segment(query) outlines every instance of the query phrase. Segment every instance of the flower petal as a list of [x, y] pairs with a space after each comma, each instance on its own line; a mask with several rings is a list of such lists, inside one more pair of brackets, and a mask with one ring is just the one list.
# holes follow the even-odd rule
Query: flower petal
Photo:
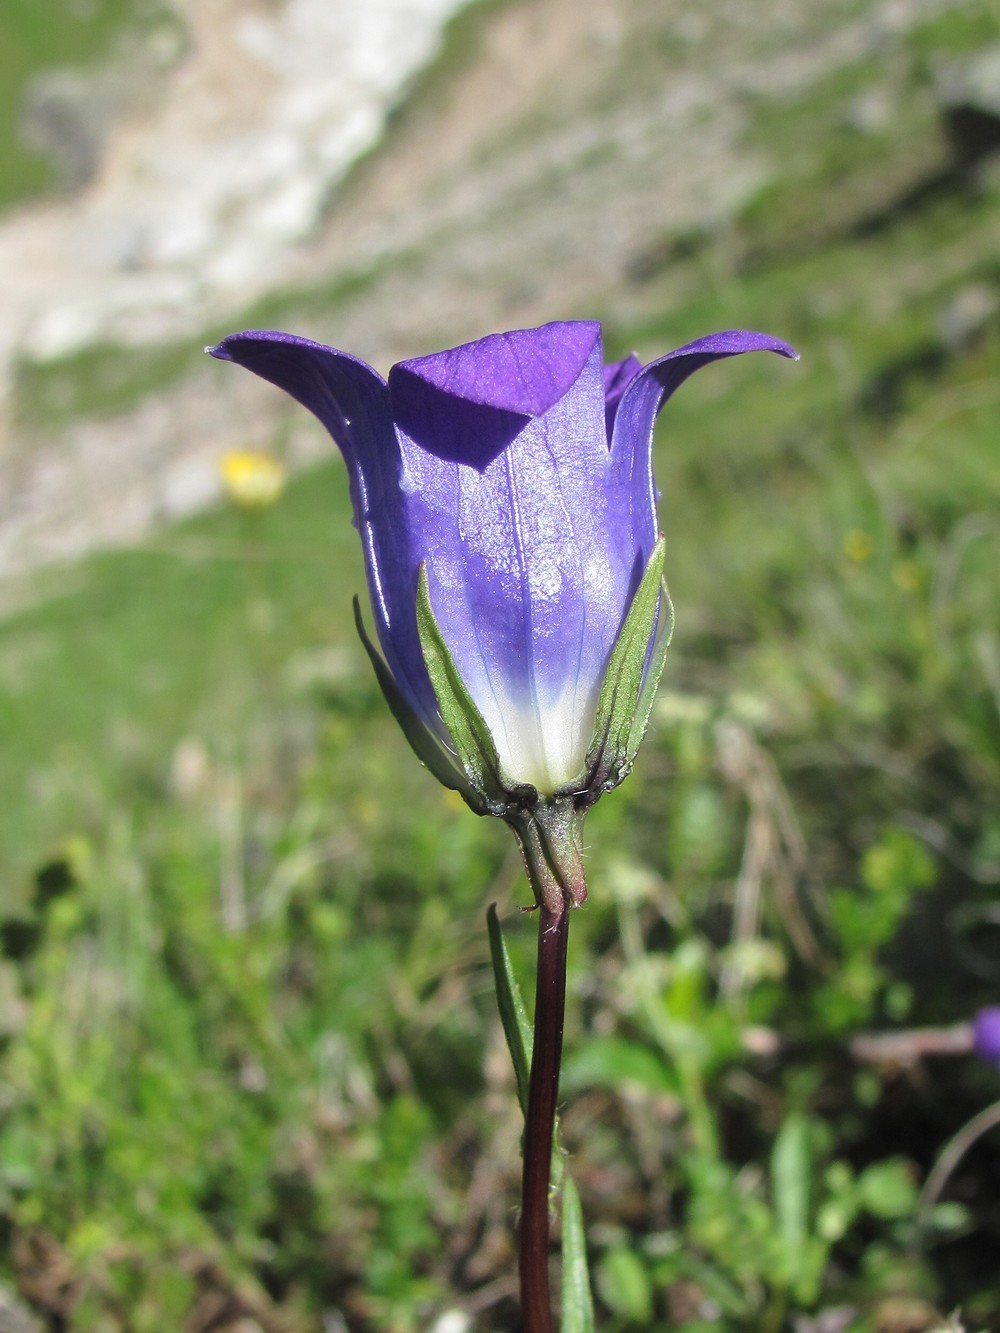
[[388, 381], [396, 424], [421, 448], [445, 460], [463, 463], [481, 470], [509, 444], [529, 420], [544, 416], [576, 383], [600, 332], [597, 323], [566, 322], [495, 335], [439, 353], [399, 363], [391, 369]]
[[642, 369], [642, 364], [633, 353], [623, 360], [605, 365], [604, 372], [606, 424], [609, 446], [612, 438], [614, 422], [617, 412], [618, 405], [627, 387]]
[[741, 330], [731, 330], [700, 338], [650, 363], [628, 384], [619, 407], [619, 421], [624, 416], [621, 428], [631, 436], [643, 435], [651, 431], [657, 413], [680, 384], [696, 370], [710, 362], [752, 351], [768, 350], [791, 359], [798, 359], [798, 353], [786, 342], [758, 332]]
[[417, 572], [422, 555], [412, 549], [406, 497], [400, 487], [400, 457], [387, 384], [376, 371], [355, 357], [310, 340], [278, 332], [253, 330], [231, 335], [209, 351], [215, 357], [236, 362], [286, 391], [318, 417], [340, 448], [348, 468], [355, 523], [362, 537], [371, 598], [380, 641], [390, 669], [410, 702], [427, 721], [438, 727], [436, 702], [423, 665], [414, 612]]
[[[415, 419], [430, 448], [399, 426], [408, 521], [428, 566], [430, 601], [460, 673], [495, 738], [507, 775], [550, 792], [581, 770], [591, 735], [599, 685], [619, 628], [655, 538], [652, 510], [648, 516], [648, 543], [640, 553], [621, 533], [629, 498], [618, 486], [608, 487], [611, 462], [604, 430], [604, 394], [599, 325], [573, 324], [516, 334], [516, 358], [499, 364], [489, 347], [483, 373], [463, 367], [462, 385], [494, 400], [478, 413], [528, 406], [519, 370], [553, 356], [550, 330], [558, 329], [571, 350], [558, 359], [563, 372], [573, 369], [585, 340], [590, 348], [573, 382], [548, 377], [556, 397], [542, 414], [529, 416], [509, 442], [484, 463], [479, 453], [467, 450], [465, 464], [437, 446], [454, 401], [443, 397], [434, 405], [441, 423], [427, 415]], [[498, 379], [509, 372], [516, 381], [505, 388]], [[464, 421], [483, 421], [470, 409]], [[548, 394], [536, 397], [531, 407], [541, 406]]]
[[972, 1021], [973, 1047], [975, 1054], [985, 1061], [1000, 1066], [1000, 1007], [991, 1006], [977, 1012]]
[[655, 509], [657, 499], [652, 470], [652, 441], [656, 416], [671, 395], [688, 376], [701, 367], [717, 360], [751, 351], [767, 350], [792, 359], [799, 356], [789, 344], [759, 332], [732, 330], [703, 337], [653, 361], [631, 379], [620, 399], [614, 421], [611, 450], [615, 477], [631, 497], [632, 524], [637, 534], [644, 531], [650, 509]]

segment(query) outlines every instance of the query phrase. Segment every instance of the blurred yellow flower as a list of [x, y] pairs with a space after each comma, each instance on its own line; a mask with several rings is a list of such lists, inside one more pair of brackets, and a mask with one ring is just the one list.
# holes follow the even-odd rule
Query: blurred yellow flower
[[861, 530], [853, 529], [844, 534], [842, 545], [843, 551], [847, 558], [857, 563], [864, 563], [872, 556], [874, 549], [874, 540], [870, 534]]
[[229, 451], [223, 457], [220, 464], [221, 477], [227, 493], [234, 503], [244, 508], [255, 509], [268, 507], [278, 499], [284, 487], [286, 478], [283, 466], [274, 456], [262, 451]]

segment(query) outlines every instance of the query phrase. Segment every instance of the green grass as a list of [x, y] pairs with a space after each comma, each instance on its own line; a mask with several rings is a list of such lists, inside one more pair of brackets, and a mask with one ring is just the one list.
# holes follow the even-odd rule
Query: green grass
[[[4, 730], [16, 748], [6, 767], [16, 790], [30, 791], [32, 771], [76, 770], [98, 785], [127, 769], [169, 756], [170, 746], [192, 729], [227, 735], [268, 706], [261, 687], [280, 688], [290, 652], [306, 653], [329, 643], [354, 591], [363, 587], [363, 575], [349, 522], [345, 478], [338, 464], [293, 484], [280, 508], [260, 515], [221, 514], [171, 533], [150, 550], [102, 555], [89, 560], [68, 595], [43, 601], [0, 627], [0, 671], [7, 686]], [[59, 834], [48, 800], [30, 799], [28, 812], [6, 805], [5, 847], [9, 858], [21, 824], [27, 848]], [[350, 669], [361, 673], [362, 651], [348, 647]], [[24, 868], [25, 847], [15, 860]]]
[[908, 35], [907, 44], [922, 62], [922, 71], [927, 72], [937, 62], [974, 53], [1000, 39], [1000, 17], [992, 5], [974, 0], [966, 0], [966, 3], [953, 6], [913, 28]]

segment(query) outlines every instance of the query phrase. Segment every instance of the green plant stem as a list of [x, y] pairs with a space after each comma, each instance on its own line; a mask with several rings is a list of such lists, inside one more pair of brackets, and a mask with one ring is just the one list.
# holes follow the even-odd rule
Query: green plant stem
[[569, 914], [565, 900], [558, 911], [540, 903], [533, 1047], [525, 1130], [519, 1262], [523, 1333], [554, 1333], [548, 1269], [550, 1224], [549, 1191], [564, 1019]]

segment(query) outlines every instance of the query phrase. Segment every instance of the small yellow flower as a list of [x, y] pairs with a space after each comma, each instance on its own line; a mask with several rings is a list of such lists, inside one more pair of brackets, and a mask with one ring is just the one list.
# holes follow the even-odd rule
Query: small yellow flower
[[847, 558], [857, 563], [864, 563], [870, 559], [874, 550], [874, 540], [870, 534], [861, 530], [853, 529], [844, 534], [842, 545], [843, 552]]
[[220, 466], [221, 479], [229, 496], [238, 506], [250, 509], [266, 508], [278, 499], [285, 485], [285, 471], [282, 465], [274, 456], [262, 451], [230, 451], [223, 456]]

